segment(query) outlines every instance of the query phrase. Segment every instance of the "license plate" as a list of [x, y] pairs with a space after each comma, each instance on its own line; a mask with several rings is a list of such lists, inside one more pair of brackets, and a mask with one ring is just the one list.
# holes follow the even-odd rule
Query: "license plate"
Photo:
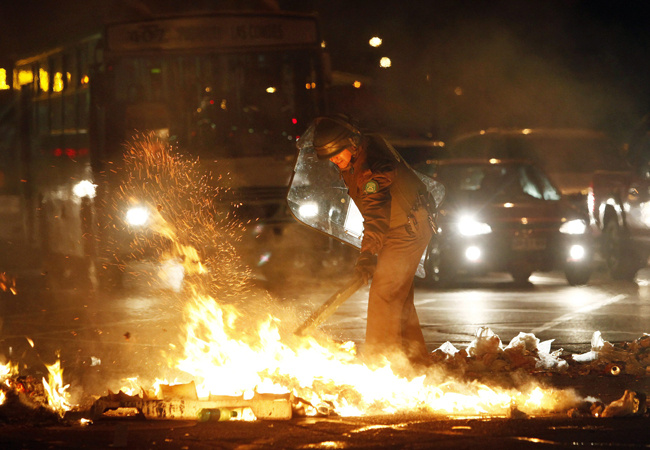
[[542, 250], [546, 248], [546, 239], [537, 237], [521, 236], [514, 236], [512, 243], [512, 250], [523, 250], [525, 251], [530, 250]]

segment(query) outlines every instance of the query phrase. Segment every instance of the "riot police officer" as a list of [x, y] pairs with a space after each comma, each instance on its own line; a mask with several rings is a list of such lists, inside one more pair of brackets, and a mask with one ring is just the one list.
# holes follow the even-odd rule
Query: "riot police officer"
[[379, 355], [392, 359], [397, 355], [406, 356], [412, 363], [427, 364], [428, 354], [414, 304], [414, 276], [421, 258], [431, 238], [433, 230], [433, 221], [427, 189], [420, 179], [383, 138], [377, 135], [363, 133], [352, 119], [345, 116], [326, 116], [315, 119], [312, 124], [313, 147], [319, 159], [329, 161], [337, 166], [352, 198], [364, 218], [364, 228], [360, 255], [354, 268], [367, 281], [372, 278], [369, 295], [364, 355], [371, 357]]

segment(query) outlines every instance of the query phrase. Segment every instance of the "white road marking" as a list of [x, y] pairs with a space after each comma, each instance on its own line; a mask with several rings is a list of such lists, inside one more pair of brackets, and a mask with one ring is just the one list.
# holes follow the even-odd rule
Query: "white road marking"
[[564, 315], [558, 318], [532, 330], [533, 335], [534, 334], [545, 331], [565, 322], [569, 321], [583, 314], [591, 312], [606, 306], [620, 301], [628, 297], [624, 294], [620, 294], [583, 307], [573, 312]]

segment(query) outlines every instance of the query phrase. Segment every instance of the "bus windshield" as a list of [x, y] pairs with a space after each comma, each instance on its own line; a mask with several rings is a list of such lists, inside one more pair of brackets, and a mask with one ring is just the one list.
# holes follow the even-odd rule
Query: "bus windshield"
[[112, 93], [110, 118], [121, 135], [115, 137], [124, 140], [134, 130], [152, 129], [167, 134], [170, 140], [198, 155], [211, 158], [253, 157], [264, 155], [287, 155], [295, 152], [295, 138], [307, 120], [316, 115], [319, 102], [317, 84], [317, 62], [314, 53], [306, 50], [282, 51], [246, 52], [180, 55], [132, 56], [119, 57], [109, 65], [109, 75], [112, 85], [108, 91]]

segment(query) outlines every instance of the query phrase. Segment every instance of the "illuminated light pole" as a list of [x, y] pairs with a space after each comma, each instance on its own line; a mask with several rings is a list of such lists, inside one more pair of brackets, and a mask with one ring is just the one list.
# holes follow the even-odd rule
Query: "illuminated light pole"
[[376, 48], [377, 47], [381, 46], [383, 41], [382, 40], [382, 39], [376, 36], [373, 36], [369, 41], [369, 45]]

